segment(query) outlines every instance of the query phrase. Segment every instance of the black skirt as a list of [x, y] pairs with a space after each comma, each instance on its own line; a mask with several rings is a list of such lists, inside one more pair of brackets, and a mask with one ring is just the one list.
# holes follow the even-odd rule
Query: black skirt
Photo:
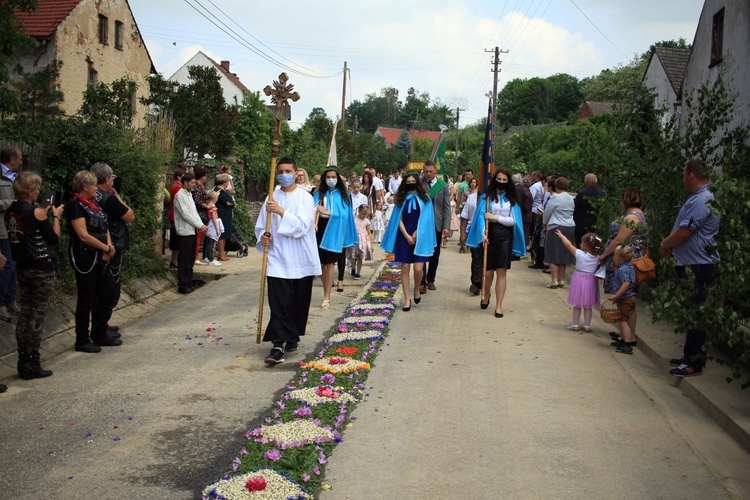
[[488, 233], [489, 246], [487, 254], [487, 261], [486, 270], [490, 271], [498, 269], [510, 269], [512, 260], [512, 252], [514, 233], [514, 226], [505, 226], [499, 223], [488, 222], [489, 226], [489, 235]]
[[318, 217], [318, 229], [316, 233], [316, 239], [318, 247], [319, 257], [322, 265], [337, 263], [340, 256], [344, 252], [333, 252], [319, 248], [328, 223], [330, 218]]

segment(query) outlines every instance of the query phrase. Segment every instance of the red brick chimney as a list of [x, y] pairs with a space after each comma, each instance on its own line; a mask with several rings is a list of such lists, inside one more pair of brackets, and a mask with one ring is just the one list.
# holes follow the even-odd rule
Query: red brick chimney
[[224, 68], [227, 73], [229, 73], [230, 69], [230, 61], [226, 60], [222, 60], [220, 64]]

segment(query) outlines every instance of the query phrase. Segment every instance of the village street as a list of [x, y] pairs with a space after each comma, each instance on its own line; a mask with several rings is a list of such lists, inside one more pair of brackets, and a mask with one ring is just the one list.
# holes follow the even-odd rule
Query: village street
[[[514, 263], [502, 320], [479, 308], [479, 298], [468, 294], [469, 254], [459, 254], [454, 245], [444, 251], [436, 285], [410, 312], [396, 311], [388, 338], [368, 379], [369, 397], [352, 413], [356, 417], [329, 459], [324, 479], [333, 489], [320, 493], [322, 499], [423, 498], [749, 498], [750, 494], [750, 456], [678, 388], [678, 383], [637, 349], [633, 357], [615, 353], [609, 346], [608, 326], [596, 318], [592, 335], [568, 332], [567, 289], [546, 290], [547, 275], [527, 269], [527, 261]], [[224, 473], [244, 442], [243, 432], [259, 423], [298, 368], [296, 362], [310, 356], [376, 265], [365, 266], [362, 281], [346, 280], [346, 292], [334, 295], [331, 310], [320, 310], [322, 288], [316, 282], [307, 336], [296, 353], [287, 353], [286, 363], [269, 368], [263, 362], [269, 346], [255, 344], [260, 256], [252, 249], [247, 259], [232, 259], [228, 266], [242, 266], [239, 271], [123, 326], [124, 345], [95, 355], [66, 351], [44, 365], [56, 373], [51, 378], [27, 382], [8, 379], [9, 392], [0, 396], [0, 486], [3, 498], [191, 499]], [[654, 326], [644, 313], [638, 333], [666, 337], [678, 356], [682, 339], [663, 325]]]

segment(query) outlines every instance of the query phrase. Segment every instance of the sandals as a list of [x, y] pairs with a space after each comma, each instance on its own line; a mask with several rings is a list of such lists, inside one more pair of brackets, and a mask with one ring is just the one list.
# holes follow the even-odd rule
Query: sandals
[[588, 326], [584, 325], [582, 328], [583, 332], [590, 333], [591, 333], [592, 329]]
[[566, 326], [567, 330], [577, 332], [579, 331], [579, 325], [575, 324], [571, 324], [571, 325]]
[[545, 286], [550, 289], [555, 289], [559, 286], [557, 281], [553, 281]]
[[324, 309], [329, 309], [330, 307], [330, 300], [326, 299], [322, 301], [321, 308]]

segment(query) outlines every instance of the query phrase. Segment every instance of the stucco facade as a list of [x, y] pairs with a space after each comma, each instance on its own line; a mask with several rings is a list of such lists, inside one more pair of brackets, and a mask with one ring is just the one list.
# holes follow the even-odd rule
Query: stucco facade
[[242, 105], [244, 95], [250, 91], [239, 80], [235, 73], [231, 73], [230, 65], [230, 61], [222, 61], [218, 63], [200, 51], [173, 74], [169, 79], [182, 85], [186, 85], [191, 83], [188, 68], [192, 66], [196, 66], [210, 68], [214, 68], [218, 71], [225, 101], [230, 105]]
[[[31, 32], [40, 42], [40, 46], [33, 53], [22, 55], [20, 61], [24, 71], [31, 72], [44, 67], [55, 58], [63, 62], [59, 78], [59, 87], [65, 97], [61, 106], [66, 115], [74, 115], [82, 104], [84, 91], [90, 83], [98, 82], [107, 84], [127, 76], [138, 84], [137, 95], [134, 103], [135, 111], [133, 126], [144, 125], [147, 108], [139, 103], [138, 98], [149, 96], [147, 78], [154, 70], [152, 61], [141, 36], [127, 0], [81, 0], [49, 35]], [[44, 10], [29, 16], [29, 26], [34, 21], [33, 16], [44, 16]]]
[[[750, 3], [746, 0], [705, 0], [696, 32], [690, 57], [686, 70], [682, 90], [682, 116], [681, 133], [685, 131], [686, 119], [691, 110], [687, 106], [686, 97], [695, 93], [702, 84], [715, 82], [718, 76], [722, 76], [730, 92], [736, 94], [735, 115], [729, 126], [730, 130], [742, 124], [750, 124], [750, 52]], [[721, 36], [717, 38], [714, 34], [720, 21], [721, 27]], [[717, 134], [716, 141], [720, 141], [722, 136]]]

